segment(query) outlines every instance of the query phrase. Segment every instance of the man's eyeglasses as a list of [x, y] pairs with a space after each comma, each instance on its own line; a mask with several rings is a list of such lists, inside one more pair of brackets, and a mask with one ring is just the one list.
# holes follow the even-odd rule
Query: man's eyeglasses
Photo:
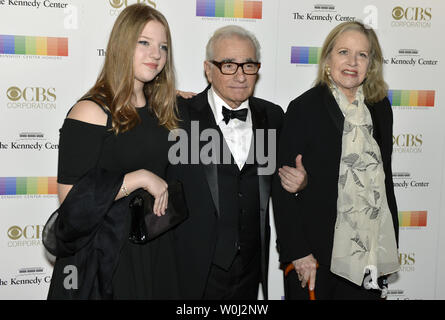
[[254, 75], [258, 73], [259, 69], [260, 69], [261, 63], [257, 62], [246, 62], [242, 63], [230, 62], [219, 62], [212, 60], [210, 62], [219, 68], [222, 74], [227, 75], [231, 75], [235, 74], [238, 70], [239, 67], [241, 67], [244, 74], [250, 75]]

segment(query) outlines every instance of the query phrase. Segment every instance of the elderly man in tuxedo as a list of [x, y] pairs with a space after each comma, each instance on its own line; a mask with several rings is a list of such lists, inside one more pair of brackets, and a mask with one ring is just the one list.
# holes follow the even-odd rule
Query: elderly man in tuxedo
[[[283, 110], [273, 103], [252, 96], [260, 67], [260, 46], [254, 35], [240, 26], [226, 26], [215, 31], [207, 45], [204, 69], [209, 85], [204, 91], [189, 99], [179, 98], [179, 111], [184, 135], [179, 134], [178, 143], [188, 138], [188, 147], [174, 150], [181, 160], [179, 164], [171, 166], [170, 176], [182, 180], [190, 217], [175, 229], [179, 267], [180, 291], [184, 299], [257, 299], [259, 284], [263, 286], [263, 297], [267, 299], [267, 281], [270, 233], [268, 209], [272, 176], [275, 171], [276, 144], [283, 117]], [[299, 156], [296, 160], [296, 166], [280, 168], [283, 188], [294, 193], [306, 185], [306, 174]]]

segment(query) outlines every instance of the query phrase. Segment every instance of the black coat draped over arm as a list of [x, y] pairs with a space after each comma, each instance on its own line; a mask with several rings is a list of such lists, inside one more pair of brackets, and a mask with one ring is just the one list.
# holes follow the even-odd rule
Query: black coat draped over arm
[[93, 168], [74, 185], [61, 205], [51, 216], [45, 226], [43, 233], [43, 242], [47, 250], [57, 258], [54, 268], [48, 299], [107, 299], [112, 297], [112, 276], [124, 239], [128, 208], [128, 199], [126, 198], [114, 201], [123, 181], [123, 175], [97, 168]]

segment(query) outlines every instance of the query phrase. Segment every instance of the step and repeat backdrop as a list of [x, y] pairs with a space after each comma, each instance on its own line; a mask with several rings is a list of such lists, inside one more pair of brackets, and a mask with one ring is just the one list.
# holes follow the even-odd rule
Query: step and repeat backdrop
[[[393, 175], [399, 211], [400, 245], [399, 252], [401, 271], [390, 277], [389, 299], [445, 299], [445, 228], [445, 102], [442, 97], [445, 92], [445, 48], [443, 33], [445, 26], [445, 3], [441, 1], [413, 0], [398, 1], [388, 0], [366, 1], [222, 0], [0, 0], [0, 299], [45, 299], [51, 278], [53, 257], [47, 254], [42, 244], [42, 228], [49, 216], [58, 206], [56, 180], [59, 130], [69, 109], [93, 84], [103, 63], [108, 35], [117, 16], [125, 7], [137, 2], [143, 2], [161, 11], [167, 18], [171, 26], [178, 89], [199, 92], [207, 85], [203, 70], [206, 43], [215, 29], [228, 24], [240, 25], [255, 33], [262, 46], [262, 65], [255, 95], [273, 101], [286, 110], [289, 102], [312, 86], [316, 75], [318, 59], [323, 40], [332, 28], [343, 21], [360, 20], [376, 29], [384, 52], [384, 71], [394, 114], [393, 159]], [[271, 299], [283, 299], [282, 273], [278, 268], [278, 257], [275, 247], [275, 233], [272, 225], [269, 283]]]

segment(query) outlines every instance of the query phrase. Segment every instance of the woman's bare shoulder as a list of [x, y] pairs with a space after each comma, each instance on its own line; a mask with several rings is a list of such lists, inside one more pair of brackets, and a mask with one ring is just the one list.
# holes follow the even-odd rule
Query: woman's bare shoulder
[[81, 100], [75, 104], [69, 113], [67, 118], [93, 124], [105, 126], [107, 122], [107, 115], [100, 106], [92, 101], [88, 100]]

